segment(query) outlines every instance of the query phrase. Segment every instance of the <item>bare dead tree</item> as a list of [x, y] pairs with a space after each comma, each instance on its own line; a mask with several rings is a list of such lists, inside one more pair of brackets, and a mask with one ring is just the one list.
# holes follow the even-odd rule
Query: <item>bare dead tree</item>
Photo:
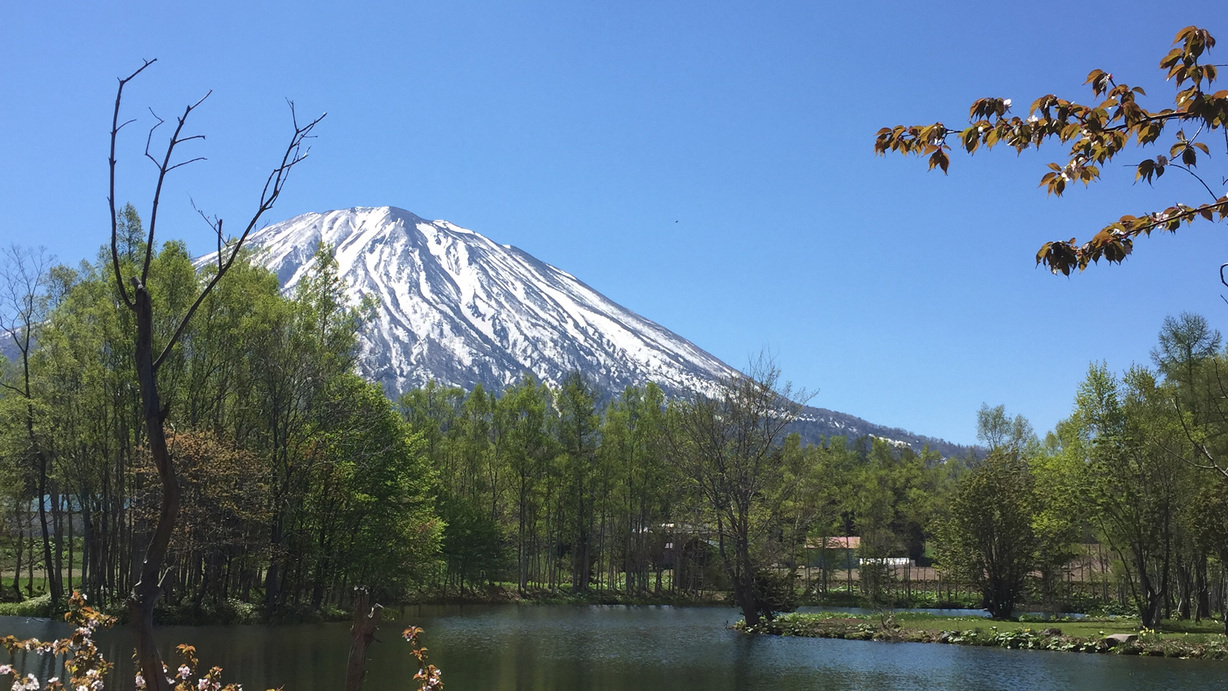
[[171, 687], [153, 638], [153, 610], [171, 569], [165, 561], [181, 499], [173, 459], [168, 450], [164, 426], [169, 410], [160, 403], [157, 372], [183, 334], [196, 311], [236, 259], [247, 237], [277, 200], [293, 168], [308, 156], [307, 142], [323, 115], [301, 126], [290, 103], [294, 132], [279, 164], [268, 174], [257, 209], [238, 237], [228, 241], [223, 234], [221, 218], [209, 220], [219, 247], [216, 269], [155, 357], [153, 306], [147, 287], [163, 186], [170, 172], [204, 158], [200, 156], [176, 162], [176, 148], [189, 141], [204, 139], [203, 135], [184, 135], [184, 128], [190, 115], [209, 97], [209, 93], [183, 111], [160, 159], [150, 153], [155, 130], [165, 122], [160, 117], [147, 136], [145, 155], [156, 165], [157, 173], [149, 218], [144, 258], [138, 275], [129, 276], [126, 283], [120, 261], [115, 193], [117, 135], [134, 120], [119, 121], [124, 87], [157, 60], [149, 60], [118, 83], [110, 140], [108, 200], [111, 220], [111, 251], [116, 289], [125, 304], [136, 316], [135, 361], [148, 446], [160, 481], [162, 492], [157, 523], [147, 546], [136, 583], [127, 601], [136, 638], [136, 658], [149, 690], [168, 691]]

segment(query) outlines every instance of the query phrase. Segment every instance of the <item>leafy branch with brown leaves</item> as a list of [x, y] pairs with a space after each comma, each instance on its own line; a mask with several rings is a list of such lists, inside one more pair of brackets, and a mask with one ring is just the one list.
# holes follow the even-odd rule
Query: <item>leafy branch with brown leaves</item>
[[1135, 179], [1151, 183], [1172, 168], [1193, 176], [1210, 197], [1209, 201], [1174, 204], [1163, 210], [1124, 215], [1101, 229], [1089, 240], [1080, 245], [1075, 238], [1044, 243], [1036, 255], [1037, 264], [1044, 264], [1050, 271], [1067, 275], [1076, 267], [1081, 271], [1102, 258], [1117, 264], [1132, 252], [1134, 238], [1159, 230], [1173, 232], [1195, 220], [1222, 221], [1228, 217], [1228, 176], [1211, 182], [1197, 171], [1197, 165], [1212, 155], [1207, 141], [1223, 137], [1224, 152], [1228, 155], [1228, 90], [1210, 91], [1218, 75], [1216, 65], [1199, 62], [1216, 43], [1209, 31], [1191, 25], [1178, 32], [1171, 48], [1158, 65], [1177, 86], [1173, 107], [1152, 111], [1139, 104], [1137, 97], [1146, 95], [1143, 88], [1117, 82], [1112, 74], [1099, 69], [1091, 71], [1086, 80], [1099, 104], [1080, 104], [1049, 94], [1034, 100], [1025, 119], [1011, 114], [1012, 99], [981, 98], [969, 108], [969, 126], [955, 130], [940, 122], [930, 125], [884, 127], [877, 132], [875, 154], [892, 152], [928, 157], [929, 169], [948, 170], [953, 145], [973, 155], [980, 147], [990, 149], [1002, 143], [1020, 152], [1054, 140], [1070, 146], [1066, 164], [1050, 163], [1039, 184], [1050, 194], [1061, 196], [1070, 184], [1081, 182], [1086, 186], [1100, 178], [1101, 167], [1116, 158], [1132, 140], [1140, 147], [1156, 143], [1168, 128], [1177, 128], [1167, 152], [1137, 163]]
[[424, 631], [420, 627], [410, 626], [403, 631], [402, 636], [411, 646], [411, 654], [416, 658], [419, 668], [412, 679], [416, 685], [416, 691], [441, 691], [444, 687], [441, 670], [428, 662], [427, 648], [421, 645], [419, 637]]

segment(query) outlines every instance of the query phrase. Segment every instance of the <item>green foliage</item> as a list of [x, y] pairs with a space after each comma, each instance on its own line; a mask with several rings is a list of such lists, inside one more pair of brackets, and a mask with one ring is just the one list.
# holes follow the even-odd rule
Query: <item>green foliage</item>
[[794, 488], [786, 484], [785, 428], [800, 409], [787, 385], [778, 389], [779, 371], [761, 361], [752, 376], [740, 375], [727, 380], [717, 398], [701, 397], [678, 406], [670, 434], [671, 449], [678, 461], [680, 472], [701, 503], [710, 525], [715, 523], [718, 553], [730, 581], [734, 600], [752, 627], [762, 615], [772, 616], [771, 603], [762, 599], [762, 589], [756, 587], [756, 575], [778, 563], [793, 563], [786, 548], [792, 541], [783, 538], [787, 524], [782, 509]]
[[[1036, 502], [1032, 518], [1032, 531], [1036, 541], [1035, 564], [1038, 575], [1040, 603], [1050, 615], [1056, 615], [1061, 609], [1061, 602], [1070, 600], [1067, 584], [1071, 565], [1080, 554], [1075, 545], [1083, 541], [1090, 512], [1083, 490], [1086, 468], [1078, 451], [1079, 445], [1061, 446], [1054, 445], [1039, 451], [1029, 459], [1029, 468], [1033, 477]], [[1055, 435], [1053, 441], [1076, 434], [1067, 422], [1058, 425], [1060, 437]]]
[[0, 616], [33, 617], [44, 618], [54, 615], [50, 594], [44, 594], [36, 597], [17, 602], [0, 603]]
[[1079, 392], [1077, 414], [1085, 435], [1091, 442], [1086, 490], [1095, 507], [1095, 516], [1105, 538], [1118, 554], [1144, 627], [1158, 622], [1171, 580], [1180, 478], [1183, 470], [1180, 451], [1174, 454], [1168, 451], [1182, 447], [1185, 440], [1152, 373], [1140, 367], [1132, 368], [1121, 381], [1102, 366], [1093, 366]]
[[[352, 374], [356, 329], [362, 324], [363, 308], [346, 305], [329, 250], [321, 248], [314, 277], [291, 299], [281, 296], [276, 277], [241, 253], [226, 277], [204, 301], [159, 371], [183, 497], [182, 514], [170, 547], [179, 567], [170, 573], [169, 610], [222, 611], [236, 595], [245, 600], [261, 590], [255, 574], [273, 572], [277, 578], [265, 582], [266, 616], [283, 607], [323, 609], [347, 597], [346, 582], [368, 581], [385, 596], [401, 599], [433, 573], [442, 527], [433, 509], [434, 477], [424, 456], [424, 441], [414, 436], [381, 391]], [[127, 555], [144, 536], [127, 527], [151, 520], [161, 492], [147, 460], [130, 343], [132, 313], [117, 306], [107, 255], [96, 264], [49, 272], [57, 299], [30, 359], [32, 433], [46, 453], [48, 492], [66, 498], [52, 512], [72, 503], [86, 548], [77, 584], [98, 602], [118, 602], [131, 586]], [[153, 253], [147, 285], [162, 314], [184, 311], [216, 267], [195, 271], [181, 243], [167, 243]], [[10, 444], [29, 437], [14, 416], [0, 419], [0, 471], [23, 479], [11, 487], [36, 487], [39, 468]], [[50, 562], [66, 559], [63, 527], [47, 539]], [[154, 348], [168, 341], [176, 324], [154, 320]], [[129, 213], [119, 225], [138, 229], [140, 219]], [[51, 516], [63, 526], [67, 516]]]
[[1019, 455], [1029, 451], [1037, 442], [1035, 435], [1029, 422], [1021, 415], [1017, 415], [1012, 419], [1006, 415], [1004, 404], [992, 408], [983, 403], [978, 413], [977, 439], [986, 444], [991, 451], [1002, 451]]
[[1036, 503], [1034, 481], [1026, 462], [1012, 451], [993, 450], [983, 462], [960, 479], [950, 506], [950, 517], [942, 532], [942, 561], [953, 575], [978, 587], [982, 593], [986, 607], [995, 619], [1009, 618], [1024, 591], [1025, 579], [1035, 566], [1037, 541], [1033, 526]]
[[[1189, 659], [1228, 659], [1228, 645], [1222, 637], [1209, 638], [1204, 635], [1191, 635], [1177, 627], [1161, 632], [1146, 630], [1136, 633], [1133, 623], [1119, 620], [1060, 621], [1060, 627], [1034, 628], [1027, 623], [999, 622], [987, 628], [981, 625], [985, 620], [965, 617], [947, 617], [914, 613], [898, 613], [884, 618], [827, 612], [789, 614], [753, 627], [740, 623], [736, 627], [750, 633], [855, 640], [931, 643], [1099, 654], [1140, 655]], [[1134, 640], [1120, 644], [1105, 637], [1113, 633], [1135, 634]]]
[[[943, 571], [980, 586], [999, 615], [1020, 595], [1015, 577], [1006, 597], [991, 581], [976, 540], [1006, 532], [1030, 546], [1031, 584], [1046, 610], [1078, 598], [1094, 606], [1116, 583], [1142, 613], [1168, 607], [1206, 618], [1205, 593], [1223, 570], [1225, 528], [1207, 517], [1221, 513], [1215, 461], [1228, 451], [1228, 422], [1219, 411], [1223, 356], [1218, 334], [1193, 314], [1165, 322], [1154, 356], [1159, 375], [1138, 368], [1121, 379], [1095, 367], [1080, 390], [1076, 414], [1039, 442], [1024, 419], [985, 405], [978, 416], [983, 439], [994, 451], [988, 459], [945, 459], [878, 439], [831, 439], [811, 447], [785, 434], [781, 394], [762, 382], [739, 381], [718, 398], [668, 402], [656, 386], [632, 387], [606, 402], [578, 376], [553, 389], [526, 377], [499, 392], [463, 391], [434, 384], [406, 393], [394, 407], [377, 388], [354, 375], [356, 334], [370, 306], [347, 304], [328, 248], [320, 248], [314, 277], [291, 297], [281, 296], [276, 278], [241, 255], [164, 361], [165, 398], [185, 503], [171, 547], [176, 563], [165, 608], [180, 620], [251, 615], [257, 601], [263, 617], [303, 616], [345, 608], [353, 583], [368, 583], [386, 602], [432, 594], [496, 597], [498, 593], [602, 601], [691, 597], [719, 600], [724, 589], [760, 619], [794, 606], [803, 564], [809, 597], [822, 598], [839, 586], [875, 605], [924, 598], [877, 559], [907, 557], [926, 564], [937, 533]], [[3, 509], [15, 515], [39, 492], [35, 450], [46, 450], [46, 483], [63, 526], [71, 504], [82, 527], [72, 541], [50, 533], [44, 551], [27, 515], [22, 533], [3, 535], [7, 568], [20, 553], [20, 580], [44, 582], [43, 563], [66, 563], [77, 545], [75, 583], [99, 602], [117, 602], [132, 585], [123, 558], [142, 536], [131, 529], [158, 499], [157, 484], [148, 469], [127, 332], [134, 326], [129, 311], [118, 309], [104, 256], [98, 264], [48, 270], [44, 291], [48, 314], [31, 355], [30, 396], [7, 389], [0, 397], [0, 471], [6, 479]], [[147, 285], [159, 302], [181, 309], [214, 268], [195, 273], [181, 244], [155, 247]], [[1113, 557], [1095, 595], [1066, 585], [1087, 540], [1099, 540]], [[865, 565], [849, 564], [847, 551], [830, 549], [832, 537], [858, 536]], [[155, 322], [154, 346], [170, 339], [172, 324]]]
[[465, 584], [485, 584], [495, 582], [507, 569], [507, 560], [499, 525], [485, 511], [462, 498], [444, 495], [439, 502], [439, 514], [446, 526], [443, 532], [442, 552], [449, 571], [457, 577], [461, 594], [464, 594]]

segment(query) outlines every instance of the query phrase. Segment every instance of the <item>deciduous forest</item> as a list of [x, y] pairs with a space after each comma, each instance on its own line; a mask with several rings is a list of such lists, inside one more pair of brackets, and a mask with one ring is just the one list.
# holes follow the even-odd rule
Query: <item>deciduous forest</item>
[[[620, 392], [595, 391], [578, 373], [554, 389], [527, 377], [500, 392], [466, 391], [430, 383], [395, 400], [355, 375], [356, 335], [372, 305], [347, 303], [327, 248], [320, 248], [313, 277], [290, 296], [280, 294], [276, 278], [243, 254], [197, 312], [163, 369], [169, 445], [178, 467], [183, 506], [171, 545], [162, 617], [188, 620], [319, 617], [349, 606], [355, 586], [368, 586], [384, 602], [456, 599], [719, 600], [728, 597], [752, 620], [811, 601], [883, 604], [965, 601], [1004, 617], [1022, 606], [1059, 611], [1105, 607], [1135, 612], [1148, 627], [1164, 617], [1213, 617], [1222, 613], [1228, 552], [1228, 417], [1222, 404], [1228, 360], [1220, 335], [1200, 315], [1182, 314], [1164, 322], [1150, 364], [1119, 373], [1093, 362], [1084, 382], [1071, 382], [1072, 415], [1042, 437], [999, 405], [978, 411], [981, 448], [964, 458], [948, 458], [881, 439], [835, 437], [808, 446], [787, 432], [795, 401], [769, 362], [707, 397], [668, 401], [653, 384]], [[47, 611], [61, 609], [74, 589], [105, 606], [121, 604], [134, 583], [134, 555], [155, 522], [160, 486], [145, 443], [129, 341], [130, 315], [115, 295], [107, 253], [77, 267], [55, 265], [35, 250], [6, 250], [3, 289], [7, 361], [0, 400], [4, 594], [8, 600], [38, 598]], [[182, 308], [211, 270], [197, 271], [182, 245], [172, 241], [153, 251], [149, 287], [159, 304]], [[143, 255], [141, 221], [130, 207], [120, 212], [122, 262]]]

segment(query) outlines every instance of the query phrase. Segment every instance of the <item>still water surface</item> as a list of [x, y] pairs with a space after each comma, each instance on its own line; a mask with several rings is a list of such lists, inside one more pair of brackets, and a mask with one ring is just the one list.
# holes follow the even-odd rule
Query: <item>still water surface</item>
[[[504, 689], [647, 691], [658, 689], [718, 691], [752, 689], [1129, 689], [1228, 689], [1228, 663], [1008, 650], [929, 644], [902, 644], [777, 637], [748, 637], [724, 628], [738, 617], [734, 609], [693, 607], [559, 606], [409, 607], [399, 621], [386, 623], [370, 653], [367, 689], [406, 689], [415, 668], [399, 633], [409, 622], [424, 627], [432, 661], [442, 668], [449, 691]], [[347, 623], [282, 626], [167, 627], [161, 630], [167, 645], [189, 641], [197, 646], [203, 668], [216, 664], [225, 667], [224, 680], [241, 682], [248, 691], [284, 685], [287, 691], [334, 691], [341, 688], [349, 640]], [[56, 637], [67, 630], [59, 623], [0, 616], [0, 635]], [[125, 632], [110, 632], [102, 642], [126, 681], [132, 679]]]

